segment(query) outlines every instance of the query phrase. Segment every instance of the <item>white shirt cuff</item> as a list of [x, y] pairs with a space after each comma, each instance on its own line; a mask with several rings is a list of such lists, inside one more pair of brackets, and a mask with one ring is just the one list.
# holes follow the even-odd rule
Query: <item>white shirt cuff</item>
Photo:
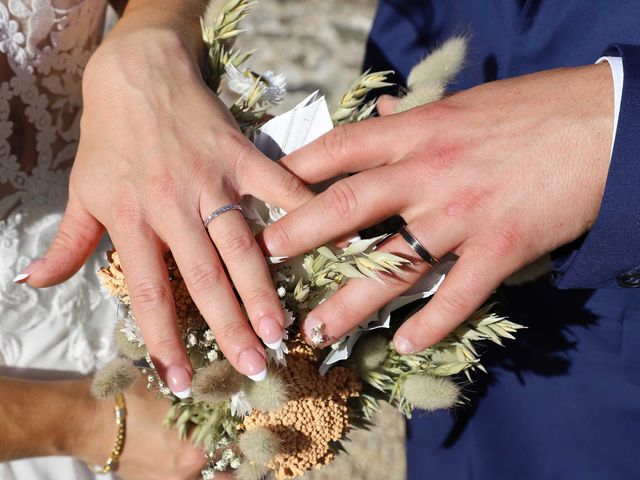
[[610, 66], [612, 74], [614, 89], [614, 115], [613, 136], [611, 146], [612, 153], [615, 142], [620, 110], [624, 80], [624, 71], [622, 59], [619, 57], [609, 56], [605, 56], [598, 59], [596, 63], [607, 62]]

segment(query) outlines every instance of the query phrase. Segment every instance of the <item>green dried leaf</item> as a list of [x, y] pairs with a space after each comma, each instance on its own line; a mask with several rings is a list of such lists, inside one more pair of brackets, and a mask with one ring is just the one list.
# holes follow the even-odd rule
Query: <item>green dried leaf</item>
[[329, 260], [334, 260], [334, 261], [338, 260], [338, 259], [331, 249], [330, 249], [326, 246], [322, 246], [318, 248], [317, 247], [317, 252], [322, 256]]
[[347, 247], [344, 250], [343, 254], [349, 256], [353, 256], [358, 255], [362, 253], [376, 245], [382, 242], [389, 235], [382, 235], [369, 239], [364, 239], [353, 242]]

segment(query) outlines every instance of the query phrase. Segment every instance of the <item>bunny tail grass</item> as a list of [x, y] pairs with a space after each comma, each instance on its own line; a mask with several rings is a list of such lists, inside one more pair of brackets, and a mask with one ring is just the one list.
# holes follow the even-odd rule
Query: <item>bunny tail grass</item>
[[117, 358], [110, 362], [101, 369], [97, 371], [91, 385], [91, 392], [94, 397], [98, 399], [104, 399], [112, 397], [127, 390], [135, 381], [139, 376], [138, 370], [129, 359]]
[[207, 366], [197, 371], [194, 375], [192, 384], [193, 398], [198, 402], [204, 402], [214, 404], [227, 400], [236, 393], [240, 391], [243, 387], [244, 379], [231, 365], [227, 360], [222, 360], [213, 362]]
[[259, 465], [266, 465], [279, 452], [281, 441], [270, 431], [263, 427], [257, 427], [247, 430], [238, 437], [238, 446], [244, 455], [246, 459]]
[[464, 36], [458, 36], [450, 39], [434, 50], [424, 59], [413, 68], [408, 77], [408, 85], [411, 90], [422, 84], [429, 83], [438, 83], [446, 85], [458, 74], [464, 63], [468, 48], [468, 39]]
[[277, 373], [269, 372], [268, 376], [262, 382], [253, 382], [245, 391], [248, 400], [252, 407], [264, 412], [269, 412], [277, 409], [285, 403], [288, 399], [288, 393], [287, 388], [283, 380]]
[[443, 98], [445, 91], [445, 84], [437, 82], [431, 82], [418, 85], [413, 89], [408, 92], [406, 96], [402, 97], [398, 102], [396, 108], [396, 112], [398, 113], [409, 110], [416, 107], [437, 101]]
[[460, 396], [460, 387], [455, 383], [449, 379], [421, 373], [409, 377], [404, 383], [402, 388], [405, 399], [415, 407], [425, 410], [430, 411], [449, 409], [453, 407], [458, 403]]
[[245, 460], [234, 473], [234, 478], [237, 480], [262, 480], [269, 473], [269, 469], [267, 467], [253, 463], [247, 460]]

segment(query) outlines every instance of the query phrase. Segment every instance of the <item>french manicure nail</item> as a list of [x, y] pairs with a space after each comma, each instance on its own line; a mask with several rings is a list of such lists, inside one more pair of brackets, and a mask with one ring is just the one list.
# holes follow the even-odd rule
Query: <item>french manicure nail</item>
[[18, 274], [13, 280], [14, 283], [19, 284], [25, 283], [29, 276], [29, 274], [20, 273], [22, 274]]
[[254, 349], [247, 349], [241, 353], [238, 359], [238, 366], [240, 371], [252, 380], [258, 382], [264, 380], [267, 374], [267, 369], [265, 359], [259, 352]]
[[394, 341], [394, 347], [397, 352], [401, 354], [409, 354], [414, 353], [414, 348], [413, 344], [409, 340], [404, 337], [397, 337]]
[[282, 342], [282, 336], [283, 330], [281, 324], [273, 317], [269, 316], [265, 316], [260, 319], [258, 324], [260, 336], [265, 344], [271, 349], [279, 348]]
[[45, 260], [44, 258], [35, 260], [31, 263], [16, 276], [13, 281], [17, 284], [24, 284], [28, 279], [31, 274], [32, 274], [42, 266]]
[[191, 396], [191, 376], [186, 368], [179, 366], [169, 367], [166, 376], [167, 384], [170, 389], [178, 398], [183, 399]]

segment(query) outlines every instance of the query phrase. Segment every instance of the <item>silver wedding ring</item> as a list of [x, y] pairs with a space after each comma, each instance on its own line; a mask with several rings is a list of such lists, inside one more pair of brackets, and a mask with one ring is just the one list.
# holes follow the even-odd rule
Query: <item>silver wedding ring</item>
[[423, 247], [421, 243], [409, 232], [406, 226], [402, 226], [398, 231], [398, 232], [402, 237], [409, 245], [421, 259], [431, 266], [433, 266], [439, 261], [429, 253], [427, 249]]
[[233, 204], [228, 204], [221, 207], [214, 211], [210, 214], [203, 220], [204, 228], [206, 229], [211, 221], [212, 221], [219, 216], [227, 212], [235, 210], [242, 212], [242, 208], [239, 204], [231, 203]]

